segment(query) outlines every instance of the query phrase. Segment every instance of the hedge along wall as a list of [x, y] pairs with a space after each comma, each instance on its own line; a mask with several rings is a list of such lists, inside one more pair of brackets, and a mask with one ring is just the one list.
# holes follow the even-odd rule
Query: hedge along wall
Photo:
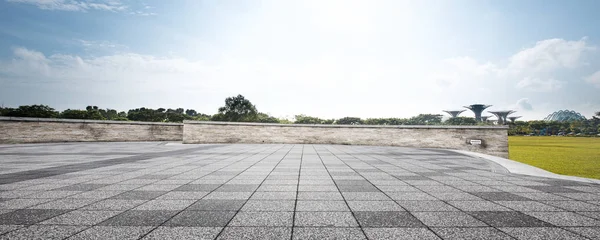
[[478, 152], [506, 158], [508, 157], [508, 127], [504, 126], [439, 126], [435, 125], [417, 126], [406, 125], [392, 126], [346, 125], [322, 125], [280, 124], [245, 123], [184, 121], [183, 143], [274, 143], [297, 144], [336, 144], [359, 145], [397, 146], [408, 147], [454, 149]]
[[78, 142], [101, 141], [107, 142], [128, 141], [182, 141], [183, 124], [179, 123], [130, 122], [128, 121], [109, 121], [87, 120], [62, 119], [42, 118], [28, 118], [0, 117], [0, 143], [36, 143], [59, 142]]

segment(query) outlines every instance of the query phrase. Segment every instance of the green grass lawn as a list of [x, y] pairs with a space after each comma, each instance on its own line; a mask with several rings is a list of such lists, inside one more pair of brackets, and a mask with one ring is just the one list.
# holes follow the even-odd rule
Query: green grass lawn
[[600, 179], [600, 138], [582, 137], [533, 136], [509, 136], [509, 158], [513, 160], [528, 164], [534, 166], [559, 174]]

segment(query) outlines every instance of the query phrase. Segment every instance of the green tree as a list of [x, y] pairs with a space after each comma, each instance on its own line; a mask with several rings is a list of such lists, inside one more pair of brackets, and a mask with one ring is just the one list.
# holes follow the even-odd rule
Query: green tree
[[115, 120], [119, 118], [121, 118], [120, 117], [117, 111], [113, 109], [98, 109], [99, 112], [105, 119], [110, 120]]
[[189, 116], [193, 117], [198, 115], [197, 111], [193, 109], [187, 109], [186, 111], [185, 109], [185, 114]]
[[100, 110], [97, 106], [87, 106], [86, 108], [87, 114], [87, 118], [85, 119], [103, 120], [107, 119], [103, 116], [103, 115]]
[[14, 109], [12, 108], [8, 108], [0, 107], [0, 116], [7, 116], [8, 113], [12, 111], [14, 111]]
[[183, 108], [178, 108], [176, 109], [167, 109], [165, 113], [166, 117], [165, 121], [170, 122], [183, 122], [183, 120], [189, 120], [193, 119], [193, 117], [186, 114], [184, 114], [184, 112]]
[[84, 110], [76, 110], [68, 109], [61, 112], [60, 117], [60, 118], [71, 119], [87, 119], [88, 111]]
[[127, 117], [129, 120], [136, 121], [159, 122], [164, 122], [166, 119], [165, 109], [164, 108], [160, 108], [156, 110], [142, 107], [142, 108], [128, 110]]
[[466, 117], [453, 117], [455, 118], [450, 118], [445, 121], [444, 124], [449, 125], [476, 125], [477, 123], [478, 122], [474, 119], [476, 118]]
[[245, 122], [255, 122], [258, 117], [258, 112], [256, 108], [250, 101], [240, 94], [234, 97], [230, 97], [226, 98], [225, 102], [225, 106], [219, 108], [217, 116], [213, 116], [215, 121]]
[[295, 119], [294, 123], [297, 124], [323, 124], [324, 122], [324, 120], [316, 117], [313, 117], [302, 114], [298, 115], [295, 115]]
[[258, 113], [257, 118], [257, 122], [264, 123], [280, 123], [280, 121], [279, 119], [269, 115], [265, 113]]
[[358, 125], [363, 124], [363, 120], [361, 118], [355, 117], [346, 117], [339, 119], [335, 121], [336, 124], [345, 125]]
[[438, 125], [442, 123], [442, 118], [443, 116], [439, 114], [419, 114], [418, 116], [412, 117], [408, 120], [407, 124], [410, 125]]
[[24, 105], [17, 108], [6, 111], [3, 115], [7, 116], [16, 117], [23, 117], [44, 118], [54, 118], [58, 117], [59, 113], [55, 109], [50, 107], [46, 105]]

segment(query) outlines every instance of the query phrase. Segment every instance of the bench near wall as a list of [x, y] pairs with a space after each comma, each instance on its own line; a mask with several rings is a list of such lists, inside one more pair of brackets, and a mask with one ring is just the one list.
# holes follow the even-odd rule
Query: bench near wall
[[508, 126], [450, 126], [428, 125], [423, 126], [403, 125], [396, 126], [346, 125], [319, 125], [285, 124], [245, 123], [219, 122], [189, 121], [185, 120], [183, 129], [183, 143], [275, 143], [298, 144], [336, 144], [359, 145], [396, 146], [424, 148], [438, 148], [464, 150], [478, 152], [508, 158]]

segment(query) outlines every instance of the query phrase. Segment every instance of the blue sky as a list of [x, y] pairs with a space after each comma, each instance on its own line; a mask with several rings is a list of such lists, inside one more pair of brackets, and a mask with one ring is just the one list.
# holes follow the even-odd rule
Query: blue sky
[[6, 106], [33, 104], [48, 104], [58, 109], [83, 108], [88, 105], [125, 110], [138, 107], [191, 108], [212, 115], [228, 96], [243, 94], [258, 106], [259, 110], [281, 118], [304, 114], [328, 118], [349, 116], [368, 117], [408, 117], [421, 113], [440, 113], [445, 109], [457, 109], [473, 103], [492, 104], [491, 110], [513, 109], [524, 119], [540, 119], [558, 109], [573, 109], [589, 117], [600, 108], [600, 20], [597, 16], [600, 2], [592, 0], [568, 1], [549, 0], [543, 1], [426, 0], [422, 1], [379, 0], [369, 1], [324, 0], [290, 1], [285, 0], [225, 1], [176, 0], [170, 1], [148, 0], [0, 0], [0, 101]]

